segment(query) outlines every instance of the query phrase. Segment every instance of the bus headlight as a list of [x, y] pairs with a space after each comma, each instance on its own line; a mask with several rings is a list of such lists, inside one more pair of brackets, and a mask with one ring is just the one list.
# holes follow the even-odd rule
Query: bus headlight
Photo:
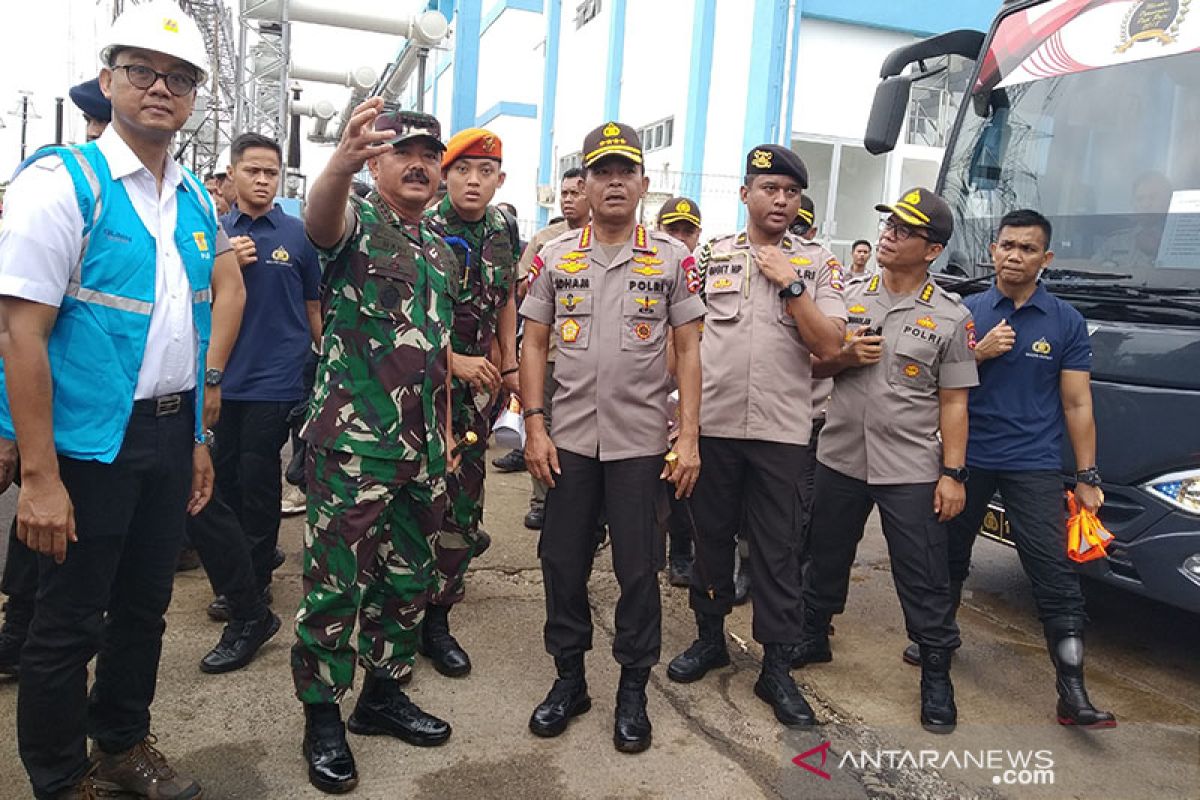
[[1200, 470], [1191, 470], [1162, 476], [1142, 485], [1145, 490], [1181, 510], [1190, 514], [1200, 515]]

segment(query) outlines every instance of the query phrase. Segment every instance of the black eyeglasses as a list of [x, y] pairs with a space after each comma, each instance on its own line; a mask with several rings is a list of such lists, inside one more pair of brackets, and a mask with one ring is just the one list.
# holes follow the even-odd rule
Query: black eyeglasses
[[916, 227], [891, 219], [885, 219], [880, 221], [879, 230], [881, 235], [889, 232], [898, 241], [905, 241], [914, 236], [931, 243], [935, 243], [932, 239], [919, 233]]
[[161, 73], [147, 66], [139, 64], [126, 64], [112, 67], [113, 71], [124, 69], [131, 85], [140, 90], [150, 89], [159, 79], [163, 79], [168, 90], [172, 95], [179, 97], [186, 96], [196, 88], [198, 82], [194, 76], [181, 72]]

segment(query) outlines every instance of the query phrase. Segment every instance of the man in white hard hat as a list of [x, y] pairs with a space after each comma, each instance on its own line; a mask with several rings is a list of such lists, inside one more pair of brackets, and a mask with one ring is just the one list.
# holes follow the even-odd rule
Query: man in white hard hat
[[[0, 436], [18, 441], [22, 486], [17, 513], [19, 538], [41, 556], [37, 607], [23, 651], [17, 720], [19, 751], [37, 798], [77, 798], [118, 791], [146, 798], [200, 798], [199, 784], [175, 772], [152, 743], [149, 708], [154, 694], [167, 606], [187, 512], [198, 513], [211, 494], [213, 472], [202, 415], [206, 358], [211, 330], [214, 263], [222, 249], [213, 204], [198, 180], [169, 157], [172, 138], [190, 116], [208, 61], [198, 26], [172, 2], [158, 0], [128, 9], [114, 24], [101, 56], [100, 86], [112, 103], [112, 124], [95, 143], [49, 150], [24, 165], [10, 188], [8, 217], [0, 242]], [[87, 665], [95, 657], [95, 679], [89, 696]], [[89, 759], [89, 735], [96, 741]]]

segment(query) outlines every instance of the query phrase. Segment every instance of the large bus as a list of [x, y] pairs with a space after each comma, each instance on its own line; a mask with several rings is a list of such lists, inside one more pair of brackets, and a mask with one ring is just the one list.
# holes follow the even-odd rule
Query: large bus
[[[944, 286], [964, 294], [986, 288], [992, 271], [987, 248], [1005, 211], [1035, 208], [1053, 221], [1055, 261], [1041, 278], [1050, 291], [1080, 309], [1087, 321], [1093, 349], [1092, 385], [1098, 434], [1098, 462], [1107, 499], [1100, 518], [1116, 538], [1108, 558], [1080, 566], [1081, 573], [1178, 607], [1200, 612], [1200, 3], [1189, 0], [1007, 0], [989, 32], [955, 31], [899, 48], [884, 62], [865, 141], [868, 150], [877, 154], [893, 149], [903, 125], [912, 85], [941, 71], [940, 61], [950, 56], [976, 61], [949, 139], [936, 187], [955, 212], [955, 235], [934, 268]], [[1008, 529], [998, 502], [985, 520], [983, 534], [1004, 541]], [[1064, 457], [1064, 475], [1075, 472], [1068, 443]]]

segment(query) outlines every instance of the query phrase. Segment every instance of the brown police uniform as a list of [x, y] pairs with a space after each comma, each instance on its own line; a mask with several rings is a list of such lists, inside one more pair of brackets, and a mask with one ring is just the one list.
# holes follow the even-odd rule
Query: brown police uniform
[[705, 309], [698, 295], [699, 279], [692, 256], [673, 238], [638, 225], [629, 241], [607, 252], [593, 241], [591, 225], [547, 243], [533, 261], [534, 279], [520, 312], [528, 319], [551, 326], [558, 339], [553, 435], [562, 469], [547, 497], [545, 522], [539, 544], [547, 595], [546, 647], [553, 656], [565, 656], [591, 649], [592, 627], [587, 592], [597, 522], [602, 507], [608, 520], [615, 570], [623, 591], [616, 613], [615, 659], [625, 667], [649, 667], [658, 661], [660, 642], [660, 603], [655, 566], [658, 561], [655, 504], [663, 485], [658, 479], [667, 445], [667, 330], [702, 318]]
[[826, 614], [844, 611], [851, 565], [871, 507], [878, 503], [896, 585], [910, 638], [918, 644], [941, 648], [957, 648], [960, 639], [950, 609], [946, 529], [933, 512], [934, 489], [941, 475], [940, 415], [939, 388], [969, 388], [978, 384], [973, 350], [975, 329], [967, 308], [929, 279], [914, 295], [891, 296], [880, 274], [852, 281], [845, 293], [849, 332], [863, 326], [883, 328], [883, 358], [878, 364], [847, 369], [837, 376], [818, 450], [814, 517], [809, 545], [812, 561], [804, 583], [804, 604]]
[[[707, 311], [701, 351], [703, 381], [700, 448], [703, 467], [692, 501], [697, 530], [700, 569], [693, 568], [690, 606], [700, 614], [728, 614], [734, 602], [734, 554], [739, 531], [752, 542], [749, 551], [754, 584], [753, 635], [758, 642], [788, 644], [800, 639], [799, 551], [804, 518], [799, 485], [811, 429], [811, 356], [777, 286], [757, 271], [746, 231], [706, 244], [701, 250]], [[845, 320], [840, 265], [825, 249], [805, 247], [795, 236], [785, 235], [778, 244], [823, 314]]]

